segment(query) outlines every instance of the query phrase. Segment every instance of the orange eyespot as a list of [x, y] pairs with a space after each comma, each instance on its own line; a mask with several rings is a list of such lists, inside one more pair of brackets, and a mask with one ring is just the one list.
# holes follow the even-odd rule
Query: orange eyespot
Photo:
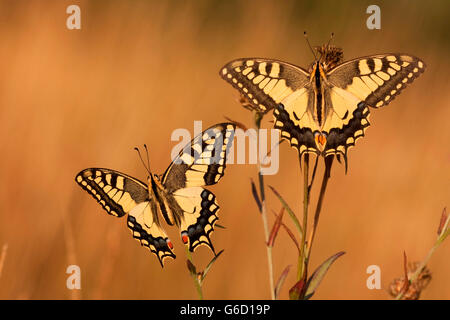
[[182, 236], [182, 240], [184, 244], [187, 244], [189, 239], [186, 233], [183, 233]]
[[172, 249], [173, 249], [173, 245], [169, 239], [166, 239], [166, 242], [169, 248]]

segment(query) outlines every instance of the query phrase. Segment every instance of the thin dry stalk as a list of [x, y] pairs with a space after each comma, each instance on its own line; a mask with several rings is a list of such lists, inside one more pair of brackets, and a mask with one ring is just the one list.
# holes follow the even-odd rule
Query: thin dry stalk
[[[429, 251], [427, 255], [423, 261], [419, 264], [412, 276], [408, 278], [407, 273], [405, 276], [405, 281], [407, 281], [409, 285], [414, 283], [421, 275], [426, 269], [428, 263], [435, 251], [441, 244], [450, 234], [450, 228], [449, 230], [450, 222], [450, 216], [446, 212], [446, 208], [444, 208], [441, 218], [440, 223], [438, 230], [438, 236], [433, 247]], [[401, 290], [394, 300], [401, 300], [406, 293], [407, 288], [406, 290]]]
[[308, 242], [307, 257], [308, 262], [310, 257], [312, 246], [315, 236], [321, 211], [324, 198], [327, 186], [328, 180], [330, 179], [331, 169], [334, 157], [332, 156], [324, 159], [325, 164], [325, 168], [321, 186], [319, 197], [317, 203], [315, 212], [312, 232], [310, 234]]
[[[268, 245], [270, 236], [267, 218], [267, 211], [265, 198], [264, 181], [262, 172], [261, 167], [261, 162], [258, 156], [258, 172], [261, 201], [261, 215], [264, 229], [267, 254], [268, 265], [269, 273], [269, 280], [271, 299], [275, 301], [275, 289], [274, 280], [273, 267], [272, 246]], [[261, 114], [255, 113], [255, 123], [257, 131], [257, 144], [259, 147], [259, 131], [262, 118]]]
[[[63, 214], [63, 222], [65, 242], [66, 243], [67, 263], [69, 265], [76, 264], [77, 259], [76, 257], [75, 244], [71, 225], [67, 216]], [[80, 300], [81, 298], [81, 291], [82, 290], [74, 289], [69, 291], [71, 291], [71, 299], [74, 300]]]
[[2, 250], [0, 258], [0, 279], [1, 277], [3, 268], [6, 257], [7, 252], [8, 248], [8, 244], [7, 243], [2, 246]]

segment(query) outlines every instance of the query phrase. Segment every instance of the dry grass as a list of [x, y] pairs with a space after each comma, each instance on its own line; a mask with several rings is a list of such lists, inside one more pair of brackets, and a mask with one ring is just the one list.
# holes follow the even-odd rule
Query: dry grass
[[[170, 150], [177, 143], [169, 141], [172, 131], [180, 127], [193, 130], [193, 120], [204, 120], [204, 127], [222, 121], [224, 115], [250, 126], [253, 118], [235, 100], [235, 91], [218, 76], [219, 67], [233, 58], [249, 56], [274, 57], [305, 66], [313, 59], [303, 39], [303, 30], [307, 29], [313, 45], [327, 41], [331, 31], [335, 33], [335, 44], [343, 46], [346, 59], [381, 52], [407, 52], [421, 57], [428, 65], [427, 71], [389, 106], [372, 112], [372, 126], [349, 154], [349, 173], [337, 164], [333, 169], [316, 237], [311, 265], [317, 265], [326, 257], [341, 250], [348, 252], [329, 272], [314, 299], [386, 299], [386, 291], [366, 289], [366, 267], [375, 263], [381, 267], [384, 289], [398, 273], [399, 251], [418, 258], [425, 255], [435, 236], [421, 231], [436, 228], [434, 214], [450, 203], [450, 131], [446, 122], [450, 117], [449, 74], [448, 1], [437, 1], [431, 6], [424, 2], [397, 1], [382, 5], [382, 30], [370, 31], [365, 28], [366, 4], [347, 1], [332, 2], [266, 1], [132, 1], [79, 1], [82, 11], [82, 31], [70, 31], [65, 28], [65, 10], [71, 1], [17, 1], [0, 3], [0, 144], [3, 148], [0, 163], [0, 243], [8, 243], [10, 248], [1, 280], [0, 298], [67, 299], [71, 295], [65, 287], [68, 252], [62, 216], [66, 207], [78, 265], [82, 273], [82, 298], [195, 299], [196, 293], [186, 267], [183, 245], [175, 228], [168, 229], [178, 258], [162, 270], [155, 258], [139, 246], [130, 236], [125, 220], [109, 216], [72, 181], [79, 170], [91, 166], [110, 167], [144, 179], [145, 173], [132, 148], [145, 142], [149, 146], [153, 170], [163, 172], [170, 162]], [[255, 167], [248, 165], [229, 165], [225, 176], [217, 186], [211, 187], [221, 207], [219, 223], [228, 228], [216, 230], [213, 236], [215, 246], [226, 250], [208, 276], [203, 295], [209, 299], [269, 299], [265, 252], [262, 226], [248, 187], [249, 178], [254, 177]], [[281, 169], [277, 175], [265, 177], [266, 184], [276, 186], [288, 203], [298, 203], [301, 182], [291, 180], [299, 175], [296, 154], [284, 143], [280, 148]], [[435, 254], [429, 266], [435, 279], [423, 294], [423, 299], [450, 298], [449, 254]], [[280, 233], [273, 251], [274, 274], [278, 276], [297, 254], [287, 234]], [[199, 249], [195, 254], [196, 262], [205, 266], [212, 258], [208, 249]], [[278, 210], [276, 196], [268, 193], [269, 210]], [[295, 272], [290, 273], [285, 283], [294, 283]], [[443, 243], [440, 252], [448, 252], [449, 243]], [[263, 127], [270, 127], [270, 117], [265, 117]], [[99, 279], [107, 268], [112, 268], [103, 280]], [[280, 298], [287, 299], [287, 293], [282, 291]], [[114, 230], [112, 239], [107, 235]]]
[[8, 246], [8, 244], [4, 244], [2, 247], [2, 249], [0, 257], [0, 277], [1, 279], [4, 264], [5, 262]]

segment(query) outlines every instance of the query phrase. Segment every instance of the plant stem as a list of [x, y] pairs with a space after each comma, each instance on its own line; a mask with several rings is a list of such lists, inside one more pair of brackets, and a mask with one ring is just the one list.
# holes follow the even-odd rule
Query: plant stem
[[192, 276], [194, 279], [194, 285], [195, 285], [199, 299], [199, 300], [203, 300], [203, 296], [202, 287], [199, 282], [197, 278], [194, 278], [194, 275]]
[[[307, 229], [308, 203], [309, 205], [309, 186], [308, 182], [309, 174], [309, 155], [305, 153], [304, 160], [304, 174], [303, 178], [304, 182], [303, 189], [303, 222], [302, 226], [303, 230], [301, 237], [300, 250], [298, 271], [297, 278], [298, 282], [304, 277], [306, 270], [305, 249], [305, 245]], [[301, 157], [299, 154], [299, 163], [301, 167]]]
[[325, 164], [325, 168], [323, 177], [319, 196], [315, 212], [314, 219], [313, 228], [309, 238], [308, 243], [307, 255], [306, 260], [309, 261], [310, 256], [313, 243], [317, 228], [321, 210], [329, 178], [334, 157], [328, 157], [324, 159]]
[[[264, 182], [264, 178], [261, 169], [261, 163], [258, 155], [258, 178], [260, 191], [261, 201], [261, 215], [264, 229], [265, 237], [265, 241], [267, 252], [267, 257], [269, 276], [269, 282], [271, 298], [273, 300], [275, 300], [275, 290], [274, 283], [273, 268], [272, 247], [268, 245], [269, 239], [269, 230], [267, 218], [267, 213], [265, 197]], [[262, 118], [262, 114], [256, 113], [254, 117], [255, 121], [255, 125], [257, 130], [257, 139], [258, 151], [259, 149], [259, 131]]]
[[[203, 300], [202, 284], [201, 284], [199, 279], [197, 273], [192, 273], [191, 271], [191, 276], [192, 276], [195, 288], [196, 288], [199, 300]], [[188, 260], [190, 261], [193, 266], [195, 266], [193, 261], [192, 256], [188, 248], [186, 246], [186, 251]]]
[[[438, 239], [432, 248], [431, 248], [426, 257], [417, 268], [413, 275], [408, 280], [410, 284], [415, 281], [426, 266], [435, 250], [438, 248], [441, 243]], [[406, 292], [402, 290], [395, 298], [395, 300], [399, 300], [403, 297]]]
[[[450, 223], [450, 215], [446, 215], [446, 208], [444, 208], [441, 218], [441, 223], [439, 227], [438, 236], [436, 241], [433, 247], [431, 248], [426, 257], [417, 268], [413, 274], [410, 279], [406, 279], [410, 284], [416, 280], [420, 275], [425, 268], [434, 252], [437, 249], [450, 233], [448, 227]], [[399, 300], [403, 297], [407, 290], [402, 290], [395, 298], [395, 300]], [[442, 221], [444, 219], [445, 217], [445, 221]], [[407, 275], [406, 273], [406, 277], [408, 277]]]
[[1, 278], [3, 266], [5, 261], [8, 247], [8, 244], [4, 244], [2, 247], [2, 249], [0, 257], [0, 276]]

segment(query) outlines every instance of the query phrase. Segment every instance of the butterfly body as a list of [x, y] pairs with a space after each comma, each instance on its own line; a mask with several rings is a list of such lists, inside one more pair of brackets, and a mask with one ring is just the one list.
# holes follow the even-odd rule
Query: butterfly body
[[369, 125], [369, 107], [376, 108], [387, 105], [410, 83], [425, 70], [424, 62], [413, 56], [405, 54], [382, 54], [359, 58], [344, 62], [342, 49], [332, 46], [327, 45], [315, 48], [320, 56], [306, 69], [278, 60], [259, 58], [247, 58], [232, 60], [221, 69], [220, 75], [241, 93], [252, 109], [260, 113], [274, 112], [274, 127], [281, 131], [281, 136], [289, 141], [291, 145], [299, 151], [300, 156], [307, 152], [324, 156], [334, 155], [343, 156], [346, 161], [348, 148], [352, 147], [359, 138], [363, 137], [366, 129]]
[[214, 229], [214, 225], [218, 219], [217, 214], [219, 208], [214, 194], [202, 186], [216, 184], [224, 174], [227, 153], [233, 141], [235, 124], [229, 123], [222, 123], [212, 127], [193, 139], [179, 154], [162, 176], [150, 173], [146, 183], [118, 171], [102, 168], [87, 168], [77, 174], [75, 180], [79, 185], [96, 199], [109, 214], [118, 217], [122, 217], [128, 214], [127, 224], [132, 233], [134, 238], [156, 255], [162, 266], [164, 259], [168, 257], [175, 258], [173, 251], [173, 245], [163, 228], [161, 222], [161, 216], [167, 225], [180, 227], [182, 242], [189, 246], [189, 250], [194, 251], [199, 245], [207, 245], [214, 253], [214, 248], [210, 239], [210, 235]]

